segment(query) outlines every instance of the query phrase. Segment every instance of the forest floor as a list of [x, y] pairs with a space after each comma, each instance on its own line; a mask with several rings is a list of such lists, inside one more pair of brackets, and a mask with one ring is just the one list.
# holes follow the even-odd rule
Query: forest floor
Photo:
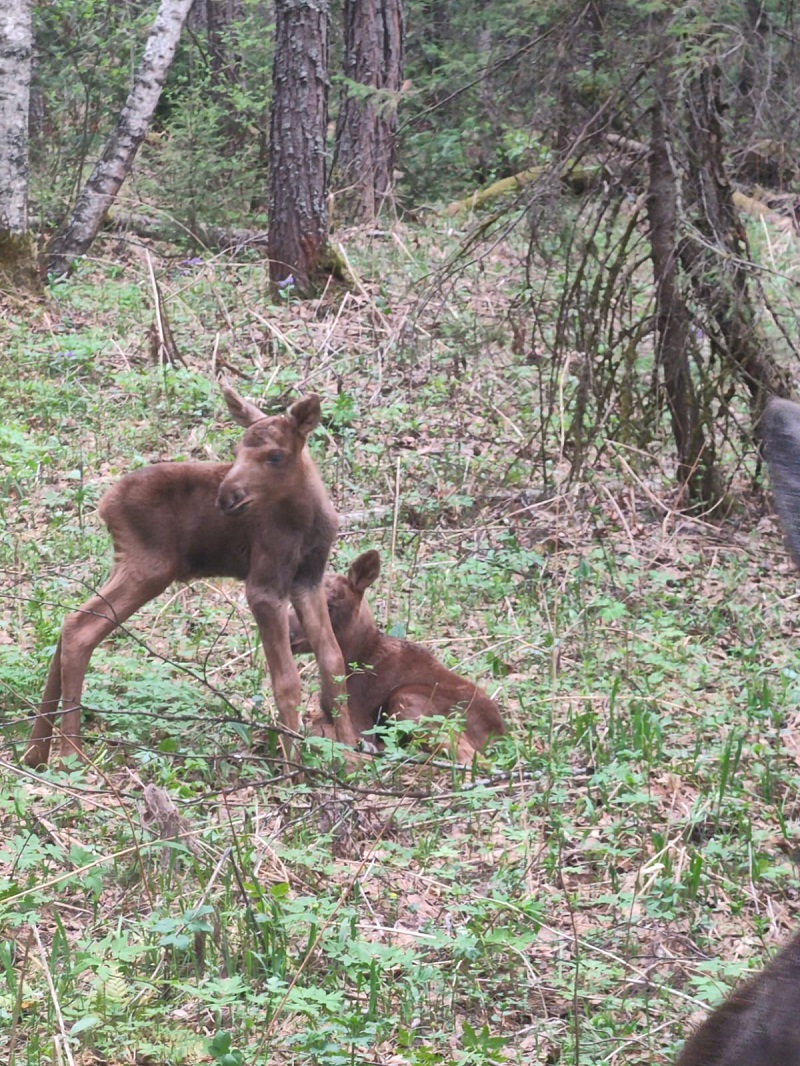
[[[692, 518], [678, 510], [668, 446], [645, 454], [608, 442], [572, 479], [570, 441], [540, 427], [563, 424], [543, 383], [554, 370], [518, 341], [523, 256], [510, 241], [448, 274], [448, 230], [399, 225], [337, 235], [361, 281], [354, 292], [330, 291], [317, 301], [268, 300], [263, 263], [112, 240], [40, 304], [4, 309], [0, 369], [0, 715], [0, 973], [0, 1054], [14, 1063], [313, 1063], [318, 1064], [671, 1063], [692, 1024], [795, 929], [800, 769], [798, 586], [754, 460], [732, 474], [731, 508], [717, 519]], [[343, 523], [332, 566], [341, 570], [366, 547], [380, 550], [384, 569], [369, 597], [380, 625], [423, 644], [499, 699], [509, 731], [469, 770], [390, 738], [386, 754], [348, 773], [319, 746], [307, 744], [304, 784], [282, 777], [263, 658], [240, 585], [214, 579], [168, 590], [95, 653], [86, 679], [84, 726], [91, 764], [28, 772], [19, 760], [63, 616], [103, 581], [111, 556], [95, 502], [120, 473], [154, 460], [228, 458], [237, 439], [214, 378], [220, 371], [243, 394], [276, 410], [310, 390], [323, 396], [324, 418], [311, 446]], [[180, 363], [161, 365], [148, 255], [152, 259]], [[555, 373], [567, 395], [583, 354]], [[312, 702], [315, 672], [304, 664], [304, 691]], [[153, 814], [157, 801], [175, 804], [174, 815]]]

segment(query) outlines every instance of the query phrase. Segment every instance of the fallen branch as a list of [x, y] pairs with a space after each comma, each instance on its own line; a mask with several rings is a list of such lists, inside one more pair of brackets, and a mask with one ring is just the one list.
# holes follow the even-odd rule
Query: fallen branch
[[761, 201], [737, 191], [733, 191], [733, 201], [737, 209], [753, 217], [762, 219], [769, 222], [777, 228], [788, 233], [794, 233], [795, 227], [792, 219], [781, 215], [771, 209], [768, 205]]
[[[506, 193], [520, 190], [546, 175], [554, 175], [558, 172], [550, 165], [541, 165], [527, 169], [509, 177], [498, 180], [487, 187], [471, 194], [462, 200], [451, 203], [442, 211], [445, 216], [452, 217], [462, 212], [476, 209]], [[599, 165], [579, 167], [575, 166], [562, 172], [561, 180], [577, 191], [582, 191], [588, 183], [596, 179], [602, 170]]]
[[259, 247], [266, 248], [267, 231], [263, 230], [198, 224], [190, 228], [173, 219], [159, 219], [144, 215], [120, 213], [113, 210], [108, 213], [106, 221], [106, 228], [118, 232], [129, 232], [146, 239], [175, 243], [190, 241], [207, 248], [226, 251], [232, 250], [237, 251], [247, 247]]

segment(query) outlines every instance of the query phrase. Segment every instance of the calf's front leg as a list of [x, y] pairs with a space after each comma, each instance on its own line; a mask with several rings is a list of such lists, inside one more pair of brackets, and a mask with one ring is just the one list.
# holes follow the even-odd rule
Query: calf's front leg
[[266, 658], [275, 700], [281, 725], [291, 733], [283, 733], [280, 741], [286, 763], [299, 761], [299, 752], [297, 737], [300, 731], [299, 707], [301, 700], [301, 683], [300, 676], [291, 651], [289, 635], [288, 604], [285, 599], [260, 587], [247, 586], [246, 592], [248, 603], [257, 623]]
[[352, 748], [358, 747], [361, 738], [353, 726], [348, 705], [346, 681], [346, 665], [331, 625], [324, 586], [320, 584], [315, 586], [296, 586], [292, 591], [292, 604], [317, 661], [320, 678], [320, 706], [326, 722], [333, 720], [336, 738], [339, 742]]

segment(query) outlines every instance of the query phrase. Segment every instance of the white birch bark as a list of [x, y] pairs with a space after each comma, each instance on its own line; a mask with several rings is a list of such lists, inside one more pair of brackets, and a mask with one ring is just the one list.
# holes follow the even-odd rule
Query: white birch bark
[[27, 232], [28, 128], [32, 54], [31, 8], [29, 0], [0, 0], [0, 232], [14, 236], [21, 236]]
[[57, 276], [66, 273], [75, 258], [85, 253], [101, 227], [105, 214], [131, 168], [137, 151], [159, 100], [164, 82], [177, 47], [182, 29], [194, 0], [162, 0], [146, 46], [143, 57], [124, 107], [102, 155], [86, 183], [70, 216], [53, 239], [47, 253], [47, 268], [49, 273]]

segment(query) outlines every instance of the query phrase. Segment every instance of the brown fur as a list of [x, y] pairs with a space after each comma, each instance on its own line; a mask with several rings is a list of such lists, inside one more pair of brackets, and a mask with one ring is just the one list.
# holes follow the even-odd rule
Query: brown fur
[[[377, 551], [367, 551], [352, 563], [346, 576], [329, 574], [325, 580], [328, 607], [334, 632], [348, 668], [347, 687], [351, 719], [356, 732], [362, 733], [374, 727], [382, 717], [416, 721], [424, 717], [463, 714], [464, 731], [457, 740], [456, 755], [459, 762], [468, 763], [490, 738], [504, 733], [504, 725], [497, 704], [477, 686], [446, 668], [420, 645], [388, 636], [378, 629], [363, 593], [379, 576], [380, 560]], [[298, 653], [310, 650], [300, 619], [290, 612], [290, 631], [293, 650]]]
[[800, 1066], [800, 935], [796, 935], [763, 971], [743, 984], [720, 1006], [715, 1010], [687, 1041], [678, 1060], [677, 1066]]
[[[322, 579], [339, 522], [306, 447], [306, 439], [320, 420], [320, 400], [314, 395], [297, 401], [285, 415], [269, 417], [225, 386], [223, 390], [231, 417], [245, 429], [233, 463], [162, 463], [130, 473], [109, 489], [100, 501], [99, 510], [114, 544], [114, 562], [107, 583], [78, 610], [66, 616], [24, 760], [34, 767], [48, 762], [55, 716], [62, 710], [61, 755], [81, 754], [80, 705], [84, 678], [92, 652], [107, 635], [173, 582], [209, 576], [233, 577], [244, 581], [248, 603], [259, 626], [281, 724], [293, 733], [299, 731], [300, 678], [290, 649], [287, 606], [290, 601], [305, 627], [320, 670], [322, 718], [315, 721], [313, 730], [354, 746], [358, 738], [350, 725], [343, 682], [344, 662], [330, 625]], [[294, 752], [290, 740], [283, 749]]]

